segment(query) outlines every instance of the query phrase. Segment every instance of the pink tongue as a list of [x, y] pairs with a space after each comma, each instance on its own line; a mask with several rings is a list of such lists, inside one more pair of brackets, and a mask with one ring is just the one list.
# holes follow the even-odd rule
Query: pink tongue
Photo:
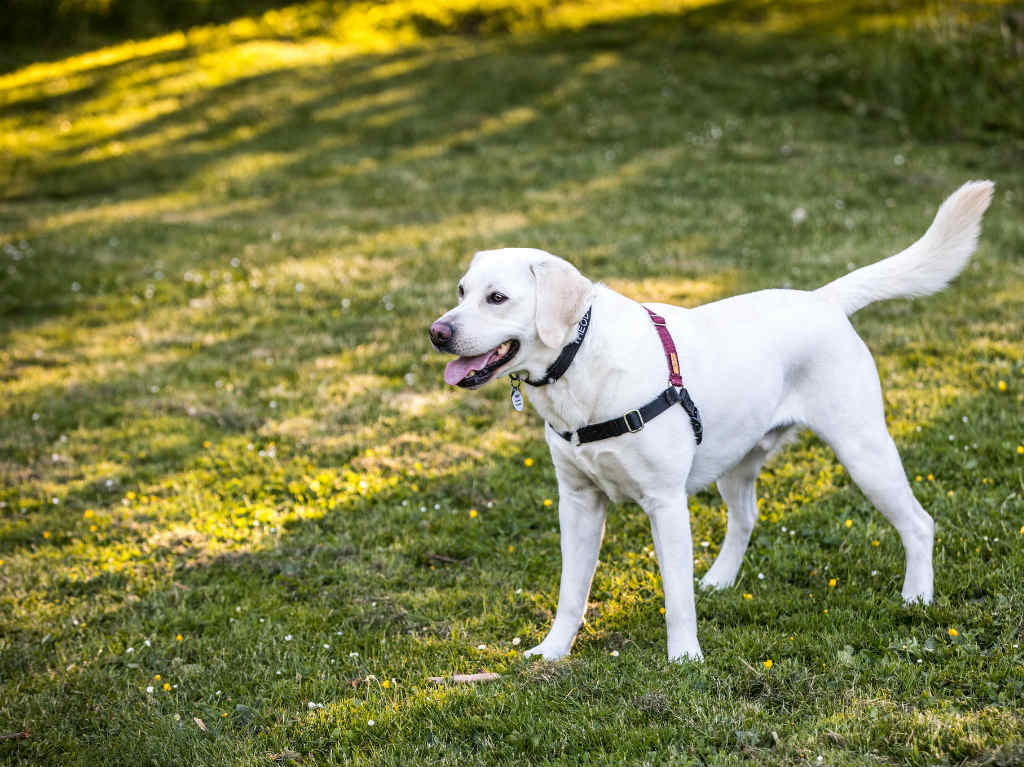
[[488, 352], [476, 357], [460, 357], [449, 362], [444, 372], [444, 380], [451, 385], [457, 385], [472, 370], [482, 370], [486, 365], [486, 363], [492, 352]]

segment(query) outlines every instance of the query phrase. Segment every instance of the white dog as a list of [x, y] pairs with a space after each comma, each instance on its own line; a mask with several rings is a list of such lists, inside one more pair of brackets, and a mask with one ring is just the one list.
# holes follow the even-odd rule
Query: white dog
[[[874, 301], [935, 293], [962, 270], [975, 249], [982, 216], [992, 198], [992, 182], [967, 182], [944, 202], [924, 236], [899, 254], [847, 274], [815, 291], [764, 290], [689, 309], [660, 304], [644, 306], [586, 278], [569, 263], [541, 250], [515, 248], [478, 252], [458, 286], [459, 304], [430, 327], [436, 348], [459, 356], [445, 368], [446, 382], [473, 389], [500, 375], [513, 375], [513, 404], [521, 409], [520, 384], [547, 425], [545, 431], [558, 482], [562, 569], [557, 613], [547, 638], [526, 653], [552, 660], [567, 656], [583, 617], [603, 535], [606, 503], [633, 500], [648, 514], [664, 585], [669, 659], [702, 658], [697, 636], [688, 495], [715, 481], [728, 507], [728, 527], [720, 554], [700, 584], [719, 589], [734, 583], [757, 516], [755, 481], [761, 467], [795, 429], [810, 428], [830, 445], [857, 485], [898, 531], [907, 557], [902, 599], [929, 604], [933, 595], [933, 521], [913, 495], [885, 421], [880, 383], [871, 354], [846, 317]], [[676, 346], [662, 343], [659, 314]], [[669, 380], [675, 352], [681, 378]]]

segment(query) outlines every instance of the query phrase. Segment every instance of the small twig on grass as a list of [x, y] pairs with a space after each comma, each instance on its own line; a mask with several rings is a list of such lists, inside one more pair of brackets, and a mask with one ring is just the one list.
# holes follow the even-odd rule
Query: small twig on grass
[[26, 729], [22, 731], [10, 733], [0, 734], [0, 741], [12, 740], [27, 739], [30, 735], [30, 731]]
[[454, 564], [461, 565], [468, 561], [468, 557], [460, 560], [443, 555], [431, 553], [432, 554], [428, 554], [428, 559]]
[[438, 685], [443, 684], [450, 680], [451, 682], [459, 684], [466, 684], [478, 682], [487, 682], [499, 680], [501, 675], [491, 672], [483, 672], [472, 674], [455, 674], [450, 677], [436, 676], [438, 677], [429, 677], [429, 681]]

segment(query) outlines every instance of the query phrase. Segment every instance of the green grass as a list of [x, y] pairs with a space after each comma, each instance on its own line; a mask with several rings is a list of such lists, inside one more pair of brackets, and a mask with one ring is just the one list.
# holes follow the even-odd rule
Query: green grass
[[[29, 734], [0, 742], [5, 764], [817, 763], [1012, 764], [1024, 759], [1024, 426], [1024, 123], [1019, 32], [1002, 6], [724, 2], [700, 6], [461, 1], [454, 6], [408, 0], [378, 10], [316, 3], [47, 62], [22, 58], [0, 81], [0, 732]], [[854, 318], [879, 363], [890, 423], [917, 495], [937, 521], [935, 605], [905, 609], [898, 600], [904, 560], [897, 536], [814, 438], [805, 437], [763, 473], [761, 516], [736, 589], [697, 597], [703, 665], [666, 663], [661, 589], [645, 516], [631, 505], [612, 511], [585, 627], [566, 663], [524, 662], [520, 652], [544, 636], [556, 605], [559, 561], [554, 478], [536, 415], [511, 412], [503, 385], [472, 393], [445, 387], [425, 327], [453, 302], [456, 281], [474, 249], [507, 245], [543, 246], [630, 295], [691, 305], [766, 286], [811, 287], [895, 251], [921, 234], [942, 198], [966, 179], [988, 177], [999, 184], [973, 265], [942, 295], [873, 306]], [[724, 535], [725, 508], [713, 488], [691, 499], [697, 572], [708, 568]], [[430, 675], [497, 670], [502, 680], [474, 688], [434, 687]]]

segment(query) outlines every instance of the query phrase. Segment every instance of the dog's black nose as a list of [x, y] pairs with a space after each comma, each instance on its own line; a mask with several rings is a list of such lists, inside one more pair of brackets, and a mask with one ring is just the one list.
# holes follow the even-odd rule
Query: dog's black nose
[[450, 342], [454, 334], [454, 329], [452, 325], [446, 322], [436, 321], [430, 327], [429, 332], [431, 340], [435, 347], [440, 349]]

